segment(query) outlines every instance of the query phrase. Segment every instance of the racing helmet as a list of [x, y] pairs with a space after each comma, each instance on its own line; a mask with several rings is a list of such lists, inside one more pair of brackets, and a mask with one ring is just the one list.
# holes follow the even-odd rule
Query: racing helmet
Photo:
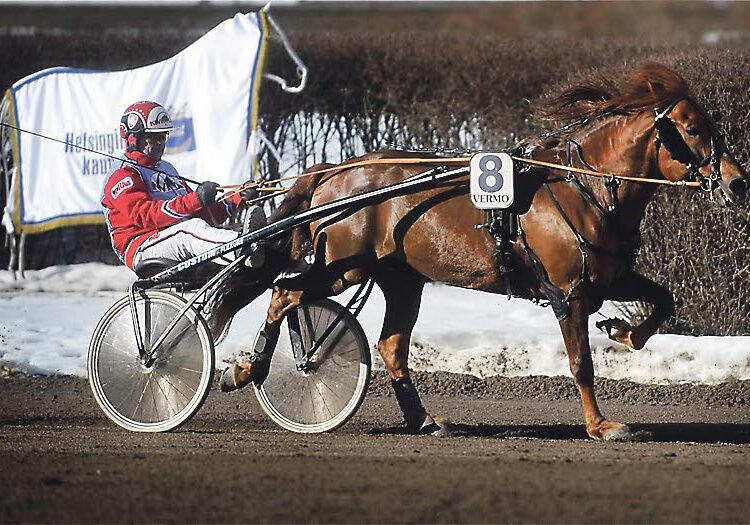
[[152, 101], [139, 101], [129, 106], [125, 110], [120, 121], [120, 134], [127, 144], [127, 150], [131, 151], [142, 146], [145, 133], [153, 133], [168, 132], [173, 129], [172, 121], [166, 109], [161, 105]]

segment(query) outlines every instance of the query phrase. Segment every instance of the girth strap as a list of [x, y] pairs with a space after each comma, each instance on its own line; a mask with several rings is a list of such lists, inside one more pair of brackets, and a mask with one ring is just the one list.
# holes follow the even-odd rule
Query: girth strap
[[487, 229], [488, 233], [492, 236], [495, 242], [495, 256], [497, 260], [497, 267], [503, 281], [506, 295], [512, 296], [512, 290], [510, 280], [510, 274], [514, 271], [514, 267], [512, 257], [512, 244], [516, 240], [518, 229], [518, 215], [508, 210], [486, 210], [486, 223], [477, 226], [477, 228], [482, 228]]

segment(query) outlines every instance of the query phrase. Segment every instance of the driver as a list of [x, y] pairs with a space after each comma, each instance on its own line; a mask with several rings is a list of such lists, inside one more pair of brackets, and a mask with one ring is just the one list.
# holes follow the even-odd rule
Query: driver
[[[253, 200], [259, 195], [255, 189], [246, 189], [217, 202], [216, 197], [219, 186], [216, 182], [201, 182], [194, 192], [180, 176], [172, 164], [162, 159], [168, 134], [174, 128], [166, 109], [156, 102], [142, 101], [130, 105], [123, 113], [120, 123], [120, 133], [126, 144], [123, 162], [110, 173], [104, 187], [101, 200], [113, 248], [119, 259], [132, 270], [144, 259], [165, 258], [177, 261], [183, 261], [265, 225], [266, 219], [262, 208], [254, 205], [248, 210], [242, 232], [217, 227], [233, 214], [240, 202]], [[264, 255], [261, 247], [249, 253], [245, 264], [253, 268], [261, 267]], [[234, 253], [228, 253], [227, 257], [234, 258]]]

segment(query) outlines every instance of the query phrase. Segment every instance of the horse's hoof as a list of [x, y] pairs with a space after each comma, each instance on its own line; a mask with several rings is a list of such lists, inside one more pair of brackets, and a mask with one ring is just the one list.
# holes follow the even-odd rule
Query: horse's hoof
[[433, 418], [428, 414], [418, 432], [421, 435], [430, 435], [438, 437], [447, 437], [451, 435], [452, 431], [452, 424], [446, 418], [439, 416]]
[[610, 339], [620, 342], [621, 339], [627, 336], [632, 329], [632, 326], [624, 320], [619, 318], [609, 318], [596, 322], [596, 327], [607, 334]]
[[628, 441], [632, 440], [634, 435], [631, 431], [628, 426], [620, 423], [612, 422], [605, 420], [594, 429], [588, 432], [591, 438], [600, 441]]
[[242, 368], [236, 363], [232, 363], [229, 367], [224, 370], [220, 379], [220, 387], [221, 391], [226, 393], [234, 391], [245, 386], [248, 382], [243, 381], [240, 376], [240, 372], [242, 372]]
[[634, 336], [634, 327], [626, 321], [618, 318], [611, 318], [596, 322], [596, 327], [607, 334], [610, 339], [617, 342], [625, 345], [635, 350], [639, 350], [643, 348], [645, 341], [636, 340]]
[[231, 392], [243, 388], [251, 383], [258, 387], [263, 383], [268, 375], [270, 368], [270, 358], [266, 355], [254, 355], [250, 356], [241, 364], [234, 362], [224, 371], [220, 379], [220, 387], [222, 392]]
[[604, 441], [629, 441], [633, 438], [633, 434], [627, 425], [620, 425], [609, 430], [604, 433]]

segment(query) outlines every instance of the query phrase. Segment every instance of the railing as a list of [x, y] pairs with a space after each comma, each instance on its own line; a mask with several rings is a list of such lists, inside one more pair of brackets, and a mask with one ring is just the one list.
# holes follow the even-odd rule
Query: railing
[[[12, 188], [16, 169], [13, 164], [12, 145], [12, 129], [5, 127], [0, 127], [0, 217], [1, 219], [12, 193]], [[19, 247], [16, 241], [16, 237], [12, 231], [6, 231], [5, 226], [1, 227], [4, 249], [8, 250], [10, 256], [8, 266], [9, 271], [18, 269], [23, 273], [22, 259], [19, 255]], [[10, 117], [11, 105], [8, 96], [3, 96], [0, 100], [0, 122], [10, 124]], [[25, 239], [22, 237], [22, 244]]]

